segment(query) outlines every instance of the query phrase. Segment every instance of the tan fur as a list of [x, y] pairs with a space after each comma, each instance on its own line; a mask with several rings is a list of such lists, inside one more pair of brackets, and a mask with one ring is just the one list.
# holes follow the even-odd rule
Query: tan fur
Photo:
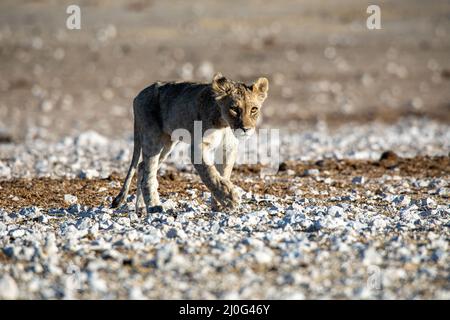
[[202, 121], [202, 139], [191, 141], [191, 159], [202, 180], [212, 193], [212, 204], [214, 209], [219, 209], [221, 205], [231, 209], [238, 205], [240, 200], [237, 190], [230, 180], [231, 173], [237, 154], [237, 140], [235, 136], [253, 134], [262, 104], [268, 95], [268, 79], [260, 78], [251, 86], [230, 80], [217, 73], [210, 84], [196, 83], [156, 83], [141, 91], [134, 101], [134, 145], [133, 158], [121, 191], [112, 203], [112, 207], [116, 207], [123, 202], [128, 192], [132, 178], [138, 165], [141, 155], [143, 160], [139, 165], [136, 210], [140, 210], [143, 197], [147, 212], [161, 210], [158, 192], [157, 170], [177, 142], [170, 139], [176, 129], [186, 129], [194, 138], [194, 121]]

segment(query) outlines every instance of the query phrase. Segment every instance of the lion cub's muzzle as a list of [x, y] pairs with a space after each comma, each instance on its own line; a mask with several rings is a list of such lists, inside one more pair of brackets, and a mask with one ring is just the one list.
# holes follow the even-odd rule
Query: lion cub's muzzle
[[251, 127], [240, 127], [242, 128], [235, 129], [233, 130], [234, 136], [238, 138], [243, 138], [252, 136], [255, 132], [255, 128]]

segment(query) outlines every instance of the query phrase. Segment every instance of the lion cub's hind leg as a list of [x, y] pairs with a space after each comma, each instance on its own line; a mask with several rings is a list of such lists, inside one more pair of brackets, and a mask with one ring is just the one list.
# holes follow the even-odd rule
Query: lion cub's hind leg
[[158, 168], [159, 169], [164, 161], [166, 160], [175, 147], [179, 142], [180, 141], [172, 141], [170, 136], [168, 135], [164, 135], [163, 137], [163, 141], [164, 145], [163, 149], [160, 154]]
[[156, 134], [156, 131], [150, 132], [147, 131], [144, 137], [144, 143], [142, 144], [143, 170], [143, 176], [141, 185], [142, 187], [142, 192], [146, 208], [148, 213], [151, 213], [155, 211], [162, 211], [161, 203], [158, 192], [158, 185], [157, 174], [159, 166], [159, 159], [164, 145], [161, 140], [161, 134]]
[[[144, 171], [144, 163], [142, 160], [139, 164], [137, 171], [137, 180], [136, 203], [136, 207], [135, 212], [139, 215], [144, 211], [145, 207], [145, 203], [143, 195]], [[171, 142], [169, 136], [169, 140], [166, 139], [164, 142], [164, 146], [162, 151], [160, 154], [158, 164], [158, 170], [161, 166], [161, 165], [168, 156], [173, 149], [177, 142]]]
[[136, 207], [135, 211], [137, 215], [140, 215], [142, 211], [143, 212], [145, 208], [145, 204], [142, 192], [143, 179], [144, 171], [144, 163], [140, 161], [138, 168], [137, 176], [137, 180], [136, 185], [137, 183], [136, 200]]

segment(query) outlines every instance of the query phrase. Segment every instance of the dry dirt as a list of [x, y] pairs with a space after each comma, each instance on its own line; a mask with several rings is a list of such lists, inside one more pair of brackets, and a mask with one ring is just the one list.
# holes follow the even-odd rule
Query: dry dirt
[[[334, 196], [344, 196], [350, 194], [354, 189], [358, 192], [371, 191], [382, 193], [386, 185], [369, 184], [355, 185], [351, 183], [351, 178], [357, 176], [363, 176], [368, 180], [380, 178], [384, 175], [406, 178], [445, 178], [450, 176], [450, 157], [422, 157], [408, 158], [392, 157], [378, 161], [356, 160], [323, 160], [315, 162], [289, 162], [281, 164], [279, 172], [275, 175], [261, 177], [261, 165], [242, 165], [234, 169], [233, 181], [245, 190], [249, 190], [257, 194], [271, 194], [281, 198], [288, 195], [292, 196], [296, 190], [302, 190], [304, 196], [319, 199]], [[68, 206], [64, 201], [64, 194], [72, 194], [77, 196], [80, 204], [88, 206], [110, 206], [107, 197], [117, 195], [124, 177], [118, 174], [114, 174], [106, 179], [77, 179], [69, 180], [44, 178], [24, 179], [17, 179], [0, 182], [0, 189], [4, 197], [0, 197], [0, 208], [12, 210], [17, 210], [22, 207], [37, 206], [43, 208], [63, 208]], [[160, 186], [159, 190], [162, 196], [177, 199], [185, 199], [191, 197], [186, 191], [192, 189], [208, 191], [196, 175], [175, 171], [171, 171], [159, 177]], [[310, 176], [305, 176], [305, 171], [311, 169], [318, 169], [321, 173], [320, 181]], [[427, 190], [418, 188], [409, 193], [413, 197], [419, 198], [426, 195]], [[315, 189], [327, 193], [323, 196], [314, 193]], [[135, 194], [134, 180], [130, 193]], [[332, 179], [332, 183], [325, 183], [326, 178]], [[448, 200], [442, 197], [443, 204]]]

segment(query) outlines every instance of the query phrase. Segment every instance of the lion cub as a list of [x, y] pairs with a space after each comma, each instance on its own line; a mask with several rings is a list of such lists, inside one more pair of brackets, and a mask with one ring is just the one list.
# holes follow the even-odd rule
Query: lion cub
[[[202, 127], [202, 137], [191, 142], [191, 160], [202, 181], [211, 190], [213, 210], [217, 210], [222, 206], [226, 208], [235, 208], [240, 202], [239, 192], [230, 180], [231, 173], [237, 154], [237, 136], [248, 136], [254, 133], [261, 107], [267, 95], [269, 85], [267, 78], [260, 78], [250, 86], [230, 80], [217, 73], [209, 84], [181, 82], [155, 83], [141, 91], [133, 102], [134, 118], [134, 148], [132, 160], [122, 189], [112, 203], [113, 208], [119, 206], [125, 199], [142, 153], [142, 160], [138, 169], [136, 211], [140, 211], [143, 197], [148, 213], [162, 209], [158, 192], [157, 170], [178, 142], [171, 139], [173, 132], [178, 129], [187, 130], [194, 138], [194, 122], [201, 121]], [[221, 160], [216, 158], [220, 150]]]

